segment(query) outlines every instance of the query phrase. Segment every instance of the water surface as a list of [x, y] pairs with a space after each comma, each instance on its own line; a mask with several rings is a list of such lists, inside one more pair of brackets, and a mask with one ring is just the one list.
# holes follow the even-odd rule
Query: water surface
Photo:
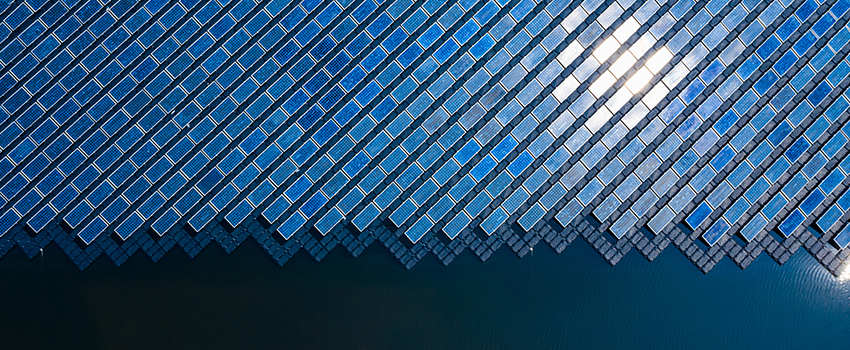
[[82, 273], [54, 246], [46, 250], [44, 256], [28, 261], [17, 249], [0, 260], [0, 334], [4, 348], [124, 348], [128, 349], [254, 347], [369, 349], [432, 348], [484, 348], [493, 349], [589, 347], [650, 349], [711, 348], [845, 348], [850, 336], [850, 284], [836, 280], [806, 253], [799, 252], [783, 267], [763, 255], [743, 272], [726, 258], [705, 276], [672, 246], [651, 263], [634, 251], [613, 268], [580, 239], [558, 255], [543, 245], [521, 260], [504, 248], [483, 264], [467, 251], [447, 268], [429, 256], [407, 272], [381, 247], [374, 245], [356, 260], [339, 248], [318, 264], [302, 252], [282, 267], [275, 265], [256, 243], [248, 240], [229, 256], [213, 244], [192, 260], [176, 249], [155, 265], [141, 253], [119, 269], [103, 258]]

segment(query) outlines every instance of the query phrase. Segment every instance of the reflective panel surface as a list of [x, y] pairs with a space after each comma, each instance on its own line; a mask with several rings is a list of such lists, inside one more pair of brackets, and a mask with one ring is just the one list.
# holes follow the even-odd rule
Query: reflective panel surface
[[0, 6], [0, 255], [17, 245], [31, 256], [54, 242], [82, 269], [103, 254], [119, 265], [140, 250], [156, 261], [171, 249], [182, 249], [192, 257], [213, 241], [229, 252], [246, 239], [254, 239], [281, 265], [302, 248], [318, 260], [339, 244], [356, 256], [371, 244], [382, 244], [408, 268], [430, 253], [446, 264], [465, 249], [485, 260], [504, 245], [522, 257], [541, 242], [560, 252], [576, 238], [585, 239], [612, 265], [634, 249], [650, 260], [673, 245], [705, 272], [725, 256], [744, 268], [762, 253], [782, 263], [803, 247], [835, 275], [841, 273], [850, 241], [849, 81], [850, 0], [578, 1], [490, 0], [426, 1], [398, 0], [338, 0], [14, 1]]

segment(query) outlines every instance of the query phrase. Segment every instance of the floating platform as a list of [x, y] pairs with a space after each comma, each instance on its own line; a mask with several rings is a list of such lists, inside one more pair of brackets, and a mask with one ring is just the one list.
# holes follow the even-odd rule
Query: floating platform
[[505, 245], [521, 257], [542, 241], [559, 253], [580, 236], [613, 265], [633, 249], [650, 260], [672, 245], [706, 273], [725, 256], [743, 268], [764, 252], [781, 264], [803, 247], [836, 276], [845, 267], [850, 243], [850, 122], [849, 0], [708, 0], [595, 0], [573, 1], [497, 0], [318, 0], [42, 1], [16, 0], [0, 3], [0, 256], [17, 246], [32, 257], [49, 244], [57, 244], [82, 270], [103, 254], [119, 265], [141, 250], [155, 261], [174, 248], [193, 256], [213, 242], [230, 252], [246, 239], [254, 239], [281, 265], [302, 248], [318, 261], [339, 244], [356, 256], [371, 244], [382, 244], [408, 269], [429, 253], [447, 264], [466, 249], [483, 260]]

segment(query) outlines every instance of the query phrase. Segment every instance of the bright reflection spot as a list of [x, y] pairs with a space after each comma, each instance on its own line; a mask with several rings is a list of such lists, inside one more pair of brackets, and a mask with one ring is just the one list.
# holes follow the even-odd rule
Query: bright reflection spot
[[638, 61], [632, 54], [627, 51], [619, 58], [615, 62], [609, 69], [614, 76], [618, 78], [622, 76], [627, 71]]
[[619, 42], [612, 36], [608, 38], [594, 51], [592, 55], [601, 63], [606, 61], [620, 46]]
[[843, 269], [839, 275], [838, 277], [838, 281], [842, 282], [846, 282], [850, 281], [850, 263], [848, 263], [844, 265]]
[[629, 17], [614, 33], [613, 35], [620, 43], [624, 43], [632, 35], [639, 29], [640, 25], [633, 17]]
[[599, 77], [589, 88], [590, 92], [596, 97], [599, 98], [616, 82], [617, 78], [613, 76], [610, 72], [606, 71], [599, 76]]
[[615, 112], [617, 111], [631, 99], [633, 95], [628, 89], [620, 88], [608, 101], [605, 105], [610, 111]]
[[645, 66], [654, 74], [656, 74], [672, 59], [673, 55], [667, 47], [662, 47], [648, 60]]
[[653, 75], [647, 67], [643, 67], [635, 73], [625, 84], [626, 88], [633, 94], [637, 94], [645, 85], [649, 83]]
[[645, 94], [642, 100], [645, 105], [650, 109], [655, 107], [670, 91], [664, 84], [656, 84], [650, 91]]
[[628, 50], [636, 57], [641, 57], [654, 45], [656, 41], [648, 31], [636, 41]]
[[[662, 47], [651, 56], [642, 67], [634, 65], [658, 42], [651, 33], [647, 32], [639, 38], [588, 87], [588, 91], [596, 98], [600, 98], [621, 78], [634, 66], [637, 70], [603, 105], [583, 124], [591, 133], [596, 132], [627, 104], [630, 99], [645, 89], [648, 90], [637, 104], [624, 111], [623, 122], [630, 129], [635, 127], [645, 116], [652, 109], [669, 93], [668, 80], [675, 80], [675, 84], [687, 73], [687, 69], [683, 72], [673, 68], [668, 74], [674, 77], [665, 77], [664, 82], [649, 88], [651, 80], [670, 62], [674, 55], [667, 47]], [[582, 83], [576, 76], [586, 77], [590, 74], [582, 69], [591, 69], [595, 71], [597, 67], [612, 57], [618, 50], [640, 27], [640, 23], [630, 16], [617, 29], [596, 48], [585, 62], [556, 87], [552, 94], [562, 104]], [[563, 68], [570, 67], [585, 49], [578, 41], [574, 41], [557, 56], [557, 60]], [[550, 128], [555, 135], [561, 134], [576, 120], [566, 111]], [[580, 7], [569, 17], [585, 15]], [[570, 25], [567, 31], [573, 29], [574, 21], [568, 21]], [[850, 271], [846, 276], [850, 281]]]

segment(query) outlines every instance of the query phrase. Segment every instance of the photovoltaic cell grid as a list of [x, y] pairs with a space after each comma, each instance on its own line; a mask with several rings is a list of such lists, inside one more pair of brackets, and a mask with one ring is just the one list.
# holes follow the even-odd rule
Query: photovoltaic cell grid
[[541, 240], [559, 252], [580, 235], [613, 265], [633, 248], [651, 260], [672, 243], [705, 272], [725, 255], [744, 268], [764, 251], [782, 264], [802, 246], [836, 275], [847, 258], [850, 241], [850, 158], [848, 154], [850, 0], [573, 1], [495, 0], [309, 0], [53, 1], [15, 0], [0, 6], [0, 256], [17, 246], [31, 257], [53, 242], [83, 269], [103, 254], [119, 265], [140, 249], [155, 261], [177, 245], [192, 257], [214, 240], [229, 252], [251, 235], [280, 265], [302, 248], [318, 260], [339, 244], [356, 256], [377, 240], [409, 268], [429, 252], [446, 264], [467, 249], [484, 261], [504, 244], [522, 257]]

